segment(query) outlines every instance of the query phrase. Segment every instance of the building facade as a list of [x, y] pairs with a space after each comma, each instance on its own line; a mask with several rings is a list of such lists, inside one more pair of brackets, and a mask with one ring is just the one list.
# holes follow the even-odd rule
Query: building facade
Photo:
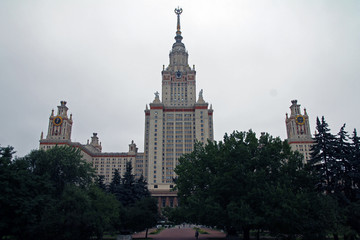
[[176, 177], [174, 171], [179, 159], [183, 154], [192, 152], [195, 140], [205, 143], [209, 140], [213, 141], [213, 111], [211, 106], [203, 100], [203, 90], [200, 91], [198, 97], [196, 93], [196, 76], [195, 65], [191, 68], [188, 63], [188, 53], [182, 40], [180, 24], [180, 15], [183, 9], [174, 9], [177, 16], [177, 29], [174, 43], [169, 55], [169, 65], [162, 70], [162, 88], [161, 101], [158, 92], [155, 93], [155, 98], [145, 110], [145, 128], [144, 149], [145, 167], [144, 171], [151, 191], [157, 191], [170, 190], [173, 186], [173, 179]]
[[293, 151], [299, 151], [304, 157], [304, 163], [310, 160], [311, 147], [314, 143], [311, 133], [310, 129], [309, 118], [305, 108], [303, 115], [301, 112], [300, 104], [297, 103], [297, 100], [291, 100], [292, 105], [290, 107], [290, 117], [286, 112], [286, 121], [285, 119], [287, 134], [287, 140]]

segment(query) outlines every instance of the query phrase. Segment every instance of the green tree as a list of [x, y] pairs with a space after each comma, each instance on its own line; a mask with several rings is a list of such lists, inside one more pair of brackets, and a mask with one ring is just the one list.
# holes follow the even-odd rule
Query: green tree
[[122, 226], [121, 226], [123, 230], [131, 232], [141, 231], [146, 229], [145, 238], [147, 238], [148, 230], [151, 227], [155, 226], [159, 218], [157, 203], [155, 198], [147, 197], [137, 201], [133, 204], [128, 207], [123, 213], [125, 213], [121, 217]]
[[325, 191], [328, 193], [334, 191], [336, 183], [335, 178], [333, 174], [336, 170], [337, 165], [335, 155], [335, 136], [331, 134], [328, 125], [322, 116], [321, 123], [318, 117], [317, 120], [317, 127], [316, 125], [317, 132], [315, 135], [315, 143], [311, 150], [311, 158], [310, 163], [313, 167], [315, 172], [317, 173], [318, 179], [317, 188], [321, 191]]
[[108, 189], [108, 191], [112, 194], [117, 195], [118, 188], [120, 187], [121, 183], [121, 177], [119, 172], [118, 169], [115, 169], [113, 177]]
[[110, 231], [114, 230], [112, 227], [117, 220], [118, 222], [119, 204], [113, 196], [104, 192], [95, 185], [85, 189], [72, 185], [67, 185], [64, 190], [60, 198], [47, 212], [43, 219], [42, 225], [44, 229], [42, 239], [81, 239], [86, 240], [95, 236], [99, 239], [102, 239], [104, 231]]
[[13, 151], [13, 147], [7, 146], [9, 147], [0, 147], [0, 207], [0, 240], [2, 237], [11, 233], [11, 229], [12, 223], [9, 221], [13, 219], [10, 217], [14, 214], [14, 209], [12, 205], [11, 207], [11, 203], [10, 194], [15, 190], [11, 188], [11, 181], [14, 177], [10, 169], [12, 157], [15, 152]]
[[120, 225], [119, 220], [119, 214], [121, 205], [116, 199], [113, 195], [107, 193], [102, 189], [96, 186], [91, 186], [88, 191], [88, 195], [91, 201], [91, 203], [88, 215], [88, 221], [89, 219], [93, 230], [93, 234], [96, 236], [98, 240], [102, 239], [105, 231], [109, 231], [112, 232], [116, 230], [116, 226]]
[[105, 192], [107, 191], [107, 187], [104, 181], [105, 181], [105, 176], [103, 175], [99, 175], [98, 177], [97, 175], [96, 183], [97, 181], [97, 186]]
[[[175, 170], [178, 176], [176, 180], [180, 205], [178, 212], [185, 213], [184, 218], [190, 222], [224, 228], [229, 232], [242, 230], [244, 239], [250, 239], [250, 230], [261, 229], [271, 230], [275, 234], [283, 234], [290, 238], [300, 234], [305, 234], [315, 230], [302, 218], [313, 219], [313, 225], [320, 226], [322, 204], [317, 193], [313, 189], [313, 180], [309, 172], [302, 163], [302, 156], [298, 153], [293, 153], [287, 143], [265, 133], [258, 139], [254, 132], [235, 132], [230, 135], [225, 135], [223, 142], [208, 142], [205, 146], [199, 143], [195, 144], [194, 151], [179, 158], [179, 164]], [[318, 208], [306, 206], [306, 203], [316, 203]], [[293, 224], [295, 220], [297, 224]]]
[[12, 155], [14, 152], [12, 147], [7, 147], [5, 148], [0, 148], [0, 217], [0, 238], [5, 235], [9, 235], [16, 236], [20, 239], [28, 239], [37, 236], [40, 228], [39, 223], [41, 221], [41, 217], [46, 208], [53, 203], [53, 200], [49, 193], [53, 190], [52, 186], [46, 180], [43, 176], [37, 176], [32, 174], [29, 170], [29, 163], [24, 159], [13, 159]]
[[350, 156], [350, 161], [351, 169], [349, 174], [350, 174], [352, 186], [351, 201], [354, 202], [359, 200], [360, 196], [360, 137], [358, 137], [356, 129], [354, 129], [352, 138], [350, 139], [352, 140], [350, 150], [351, 151]]
[[121, 184], [118, 190], [119, 190], [119, 194], [118, 199], [125, 207], [135, 203], [137, 199], [135, 193], [136, 183], [134, 174], [132, 174], [132, 165], [130, 161], [126, 163], [126, 170], [121, 180]]
[[115, 169], [114, 175], [109, 187], [109, 192], [115, 195], [117, 199], [121, 202], [124, 207], [128, 206], [146, 197], [150, 197], [150, 193], [147, 187], [147, 184], [143, 176], [140, 176], [139, 179], [135, 179], [135, 175], [132, 172], [132, 166], [131, 162], [126, 162], [126, 170], [122, 179], [117, 169]]
[[338, 134], [335, 136], [331, 134], [328, 125], [322, 116], [321, 123], [318, 118], [316, 128], [318, 132], [315, 136], [315, 144], [312, 149], [312, 156], [310, 163], [314, 174], [318, 179], [318, 192], [325, 193], [328, 197], [332, 198], [335, 203], [331, 211], [333, 216], [331, 224], [331, 229], [335, 239], [339, 239], [338, 234], [343, 233], [345, 239], [351, 239], [356, 235], [355, 230], [359, 235], [360, 231], [360, 223], [358, 220], [360, 217], [358, 186], [356, 183], [356, 174], [359, 170], [359, 156], [358, 151], [359, 147], [357, 134], [355, 129], [352, 138], [353, 142], [349, 144], [349, 137], [345, 129], [345, 123], [341, 128]]
[[156, 224], [158, 217], [158, 213], [157, 204], [155, 200], [151, 198], [145, 179], [141, 176], [137, 180], [132, 172], [132, 166], [131, 162], [126, 162], [126, 170], [122, 178], [121, 177], [118, 170], [115, 170], [114, 175], [109, 187], [109, 192], [114, 195], [121, 205], [120, 210], [119, 208], [120, 224], [117, 226], [121, 233], [127, 234], [131, 232], [144, 230], [154, 226]]
[[94, 170], [89, 163], [82, 159], [81, 151], [75, 148], [66, 146], [60, 147], [56, 146], [46, 151], [35, 150], [24, 158], [29, 162], [32, 173], [39, 176], [46, 176], [53, 185], [55, 190], [54, 194], [60, 196], [67, 184], [72, 184], [81, 187], [86, 187], [92, 184], [95, 177]]
[[67, 147], [55, 147], [47, 151], [37, 150], [22, 158], [12, 159], [13, 148], [0, 148], [0, 236], [13, 236], [17, 239], [88, 239], [95, 235], [101, 240], [104, 230], [111, 230], [114, 223], [118, 222], [119, 204], [114, 197], [100, 190], [93, 181], [94, 174], [92, 168], [82, 160], [80, 151]]

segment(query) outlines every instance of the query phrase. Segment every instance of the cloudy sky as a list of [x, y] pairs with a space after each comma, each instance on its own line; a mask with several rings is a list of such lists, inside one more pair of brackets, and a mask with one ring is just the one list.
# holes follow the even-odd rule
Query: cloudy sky
[[175, 7], [182, 7], [181, 23], [183, 40], [189, 53], [189, 63], [197, 68], [197, 90], [204, 89], [204, 99], [213, 105], [215, 140], [221, 140], [225, 132], [240, 131], [252, 129], [258, 133], [265, 131], [274, 136], [286, 139], [285, 116], [293, 99], [297, 99], [310, 116], [311, 128], [315, 132], [315, 121], [317, 116], [324, 116], [335, 134], [345, 122], [349, 132], [360, 125], [360, 1], [356, 0], [233, 0], [212, 1], [206, 0], [110, 0], [106, 1], [84, 0], [31, 0], [1, 0], [0, 5], [0, 95], [1, 106], [0, 129], [0, 146], [14, 145], [18, 156], [22, 156], [37, 148], [41, 130], [46, 135], [51, 110], [56, 109], [61, 100], [66, 100], [74, 121], [72, 136], [73, 141], [84, 143], [90, 138], [93, 132], [97, 132], [103, 147], [103, 151], [126, 152], [130, 141], [134, 140], [142, 152], [143, 146], [145, 105], [154, 100], [154, 92], [161, 91], [161, 75], [162, 65], [168, 65], [168, 55], [174, 40], [176, 25]]

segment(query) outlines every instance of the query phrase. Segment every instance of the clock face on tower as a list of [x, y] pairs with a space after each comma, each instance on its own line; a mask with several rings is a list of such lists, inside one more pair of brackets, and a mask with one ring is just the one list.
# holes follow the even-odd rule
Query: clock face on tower
[[301, 125], [305, 124], [305, 120], [303, 116], [301, 115], [296, 116], [296, 120], [295, 118], [297, 124]]
[[62, 124], [63, 120], [60, 116], [56, 116], [53, 120], [53, 124], [56, 126], [60, 126]]
[[176, 73], [176, 78], [181, 78], [182, 74], [180, 70], [179, 69]]

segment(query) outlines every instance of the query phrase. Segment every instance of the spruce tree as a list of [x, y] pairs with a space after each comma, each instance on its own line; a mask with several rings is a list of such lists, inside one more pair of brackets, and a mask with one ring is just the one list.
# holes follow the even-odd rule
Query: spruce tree
[[125, 185], [129, 186], [130, 187], [134, 185], [135, 183], [135, 177], [132, 173], [132, 168], [133, 170], [132, 163], [130, 161], [126, 163], [126, 170], [124, 175], [122, 179], [122, 184]]
[[135, 198], [139, 200], [146, 197], [150, 197], [150, 193], [147, 187], [147, 183], [142, 174], [136, 181], [134, 189], [134, 192]]
[[316, 125], [317, 132], [315, 135], [315, 143], [312, 148], [310, 164], [311, 164], [315, 173], [319, 176], [318, 180], [317, 187], [320, 191], [325, 191], [330, 194], [334, 189], [334, 169], [336, 166], [336, 162], [334, 146], [335, 146], [336, 137], [330, 133], [330, 130], [323, 116], [321, 122], [317, 117], [317, 127]]
[[337, 135], [338, 136], [336, 140], [335, 150], [336, 164], [334, 168], [334, 176], [335, 176], [334, 180], [335, 188], [338, 193], [345, 193], [346, 198], [347, 196], [348, 198], [351, 192], [351, 187], [350, 170], [351, 168], [349, 160], [350, 156], [350, 145], [348, 141], [349, 136], [345, 130], [345, 124], [344, 124]]
[[118, 189], [120, 187], [121, 181], [121, 177], [118, 170], [119, 169], [115, 169], [113, 178], [109, 186], [109, 192], [115, 195], [117, 195]]
[[125, 206], [128, 206], [134, 203], [135, 203], [134, 192], [135, 181], [135, 177], [132, 173], [132, 166], [131, 162], [127, 162], [126, 165], [126, 170], [122, 178], [121, 179], [121, 184], [119, 188], [119, 196], [117, 196], [118, 200]]
[[350, 146], [351, 146], [351, 150], [350, 163], [351, 166], [350, 173], [351, 180], [353, 192], [352, 191], [351, 201], [356, 201], [360, 199], [360, 189], [359, 191], [360, 185], [360, 138], [357, 134], [356, 128], [355, 130], [354, 128], [353, 135], [351, 138], [352, 142]]
[[97, 178], [96, 183], [97, 181], [97, 186], [101, 189], [106, 192], [107, 188], [106, 184], [104, 182], [105, 176], [103, 175], [99, 175]]

